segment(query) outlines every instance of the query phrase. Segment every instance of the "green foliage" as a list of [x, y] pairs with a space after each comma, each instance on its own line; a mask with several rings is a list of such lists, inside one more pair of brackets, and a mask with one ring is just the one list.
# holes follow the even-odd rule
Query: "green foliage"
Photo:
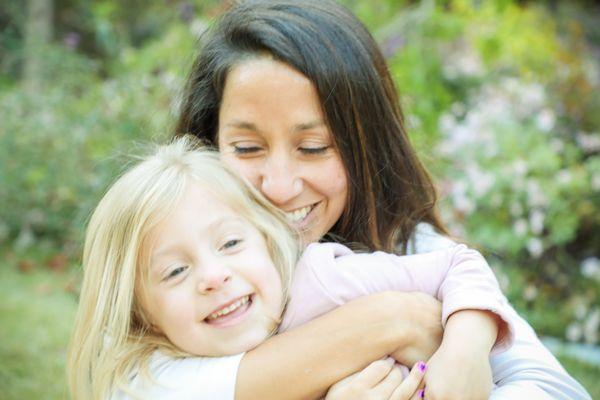
[[[596, 315], [600, 285], [599, 235], [600, 147], [600, 112], [599, 67], [585, 29], [570, 18], [567, 22], [534, 3], [523, 4], [509, 0], [395, 1], [370, 2], [343, 0], [365, 21], [382, 47], [401, 95], [411, 137], [428, 168], [439, 178], [445, 216], [454, 232], [497, 256], [510, 277], [509, 298], [547, 333], [570, 336], [573, 340], [599, 340], [582, 328]], [[178, 108], [178, 94], [195, 53], [197, 34], [207, 27], [204, 19], [195, 16], [198, 11], [213, 16], [227, 6], [219, 0], [186, 2], [170, 8], [161, 3], [134, 2], [126, 7], [115, 1], [88, 2], [65, 0], [57, 20], [65, 23], [56, 30], [59, 41], [42, 50], [44, 63], [43, 87], [28, 90], [15, 71], [21, 56], [17, 51], [23, 35], [14, 24], [0, 36], [3, 47], [13, 51], [1, 61], [0, 96], [0, 204], [0, 240], [23, 254], [33, 247], [56, 248], [73, 257], [78, 254], [86, 219], [103, 191], [123, 167], [124, 157], [136, 142], [166, 138]], [[554, 318], [544, 319], [535, 311], [556, 305]], [[82, 38], [78, 46], [61, 39], [73, 30]], [[13, 6], [0, 16], [19, 16], [24, 7]]]
[[[182, 60], [191, 58], [194, 44], [193, 36], [182, 25], [173, 25], [160, 41], [152, 42], [142, 49], [124, 51], [123, 60], [112, 65], [115, 75], [102, 79], [97, 73], [92, 62], [76, 53], [60, 47], [48, 47], [45, 67], [48, 74], [45, 86], [33, 91], [15, 85], [0, 96], [0, 107], [4, 114], [0, 134], [0, 203], [8, 205], [0, 210], [0, 235], [21, 250], [40, 242], [50, 242], [72, 254], [78, 248], [87, 216], [105, 188], [122, 168], [123, 155], [131, 150], [132, 143], [167, 137], [170, 123], [176, 111], [177, 90], [182, 86], [183, 76], [188, 66]], [[181, 58], [167, 56], [166, 49], [181, 52]]]
[[565, 356], [558, 356], [559, 360], [561, 363], [570, 374], [587, 389], [592, 399], [596, 399], [600, 398], [600, 383], [597, 378], [600, 374], [600, 368], [591, 366], [569, 357]]
[[[598, 342], [600, 275], [600, 90], [598, 61], [592, 57], [600, 45], [596, 16], [572, 3], [560, 2], [557, 16], [535, 3], [509, 0], [377, 1], [340, 0], [366, 22], [383, 49], [400, 92], [411, 136], [427, 167], [439, 178], [444, 216], [455, 233], [492, 254], [489, 258], [510, 301], [540, 333], [566, 337], [573, 341]], [[43, 86], [34, 89], [19, 80], [23, 57], [24, 3], [10, 2], [0, 12], [0, 205], [0, 256], [14, 254], [10, 265], [0, 265], [0, 338], [0, 393], [7, 398], [64, 398], [64, 353], [75, 305], [72, 275], [39, 271], [38, 261], [64, 269], [64, 261], [52, 262], [57, 253], [78, 259], [86, 220], [106, 187], [125, 166], [127, 156], [137, 142], [165, 141], [178, 109], [178, 95], [196, 51], [196, 37], [207, 25], [203, 16], [212, 17], [227, 7], [222, 0], [198, 0], [183, 2], [133, 2], [62, 0], [57, 3], [55, 42], [43, 50]], [[593, 394], [599, 394], [596, 369], [567, 359], [565, 365]]]
[[[585, 40], [582, 27], [571, 21], [570, 28], [559, 33], [555, 17], [537, 5], [523, 6], [511, 1], [476, 2], [468, 0], [442, 2], [426, 1], [401, 9], [382, 27], [377, 16], [372, 27], [381, 43], [400, 91], [411, 136], [427, 166], [440, 178], [444, 214], [454, 232], [499, 257], [499, 263], [516, 268], [523, 279], [516, 280], [510, 298], [542, 332], [563, 336], [590, 321], [599, 330], [595, 318], [600, 290], [600, 262], [597, 253], [600, 243], [600, 122], [596, 110], [600, 108], [599, 65], [591, 56], [593, 49]], [[584, 307], [583, 316], [576, 317], [565, 298], [573, 298], [576, 291]], [[597, 342], [593, 327], [569, 338]], [[560, 311], [548, 319], [546, 310], [553, 305]]]

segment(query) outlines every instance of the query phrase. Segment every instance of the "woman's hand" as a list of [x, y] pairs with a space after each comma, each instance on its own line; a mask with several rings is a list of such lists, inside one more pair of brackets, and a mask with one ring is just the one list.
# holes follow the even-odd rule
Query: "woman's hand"
[[441, 323], [441, 303], [431, 296], [420, 292], [411, 292], [409, 293], [402, 293], [404, 306], [402, 312], [397, 317], [398, 319], [408, 323], [410, 327], [407, 331], [407, 338], [399, 348], [390, 355], [403, 365], [413, 365], [420, 360], [427, 360], [434, 354], [441, 344], [443, 335], [443, 329]]
[[361, 371], [349, 376], [333, 385], [328, 392], [325, 400], [409, 400], [414, 398], [418, 398], [418, 388], [422, 381], [425, 368], [415, 365], [405, 380], [403, 378], [400, 366], [394, 365], [394, 361], [391, 357], [386, 359], [373, 362]]
[[425, 379], [425, 398], [433, 400], [441, 399], [456, 400], [484, 400], [489, 398], [492, 387], [492, 375], [489, 360], [489, 354], [471, 353], [464, 354], [458, 349], [450, 349], [443, 345], [429, 361]]
[[496, 339], [498, 331], [496, 317], [492, 314], [483, 311], [471, 310], [465, 310], [453, 314], [448, 320], [442, 344], [437, 351], [429, 361], [425, 377], [425, 398], [433, 400], [439, 399], [460, 400], [484, 400], [489, 398], [493, 384], [491, 369], [489, 359], [490, 350]]

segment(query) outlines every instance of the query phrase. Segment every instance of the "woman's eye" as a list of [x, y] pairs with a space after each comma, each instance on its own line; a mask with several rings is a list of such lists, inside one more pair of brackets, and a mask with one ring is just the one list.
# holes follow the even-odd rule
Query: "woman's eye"
[[238, 245], [242, 241], [239, 239], [230, 239], [232, 240], [228, 240], [221, 248], [221, 250], [225, 250], [233, 248]]
[[302, 153], [308, 155], [313, 155], [325, 153], [330, 147], [331, 146], [323, 146], [321, 147], [300, 147], [299, 150]]
[[176, 268], [175, 268], [169, 272], [170, 273], [166, 276], [165, 280], [168, 280], [176, 277], [185, 271], [188, 267], [189, 266], [181, 266]]
[[261, 149], [260, 147], [256, 146], [240, 146], [234, 145], [234, 151], [236, 154], [240, 154], [242, 155], [255, 153], [260, 151]]

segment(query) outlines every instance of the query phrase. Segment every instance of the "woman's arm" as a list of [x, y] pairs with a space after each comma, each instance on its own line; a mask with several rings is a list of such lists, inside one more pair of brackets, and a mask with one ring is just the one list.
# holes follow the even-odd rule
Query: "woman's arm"
[[[406, 363], [411, 359], [428, 359], [438, 346], [441, 335], [439, 303], [430, 297], [420, 294], [406, 294], [394, 292], [384, 292], [357, 299], [301, 326], [273, 337], [243, 357], [238, 372], [235, 398], [239, 400], [254, 399], [315, 399], [323, 396], [331, 385], [351, 374], [364, 368], [371, 362], [392, 353]], [[398, 318], [399, 314], [412, 310], [410, 318]]]
[[431, 295], [442, 301], [442, 322], [444, 326], [450, 316], [462, 310], [475, 310], [490, 311], [490, 320], [498, 326], [498, 337], [495, 344], [498, 350], [509, 346], [513, 337], [512, 315], [495, 277], [484, 258], [478, 252], [461, 245], [456, 245], [448, 249], [410, 256], [399, 256], [382, 252], [355, 254], [345, 247], [337, 244], [311, 244], [305, 252], [294, 277], [294, 283], [290, 291], [290, 301], [281, 326], [286, 329], [336, 307], [358, 297], [378, 292], [393, 290], [405, 292], [418, 291]]
[[[404, 257], [379, 252], [371, 254], [354, 254], [343, 246], [332, 244], [317, 244], [309, 247], [298, 267], [291, 293], [291, 299], [282, 326], [286, 328], [359, 296], [384, 290], [421, 291], [443, 300], [443, 322], [448, 323], [442, 346], [430, 361], [432, 369], [425, 375], [432, 395], [460, 393], [459, 399], [488, 397], [492, 382], [489, 364], [490, 349], [495, 342], [502, 348], [512, 342], [512, 330], [510, 313], [493, 273], [481, 255], [463, 245], [454, 246], [446, 250]], [[478, 373], [469, 375], [469, 379], [462, 373], [466, 367]], [[464, 333], [478, 332], [476, 340]], [[464, 365], [462, 370], [456, 368], [457, 363]], [[454, 379], [445, 379], [455, 373]], [[465, 396], [472, 392], [472, 397]]]

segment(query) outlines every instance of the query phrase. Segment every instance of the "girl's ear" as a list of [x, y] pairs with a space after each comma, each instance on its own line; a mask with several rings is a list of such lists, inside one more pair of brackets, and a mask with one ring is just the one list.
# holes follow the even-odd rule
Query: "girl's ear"
[[142, 326], [143, 328], [147, 328], [154, 331], [156, 326], [154, 322], [154, 317], [150, 311], [152, 307], [151, 306], [150, 295], [148, 292], [148, 276], [140, 272], [136, 278], [134, 289], [134, 299], [133, 312], [134, 316]]
[[162, 333], [162, 332], [156, 323], [154, 317], [150, 311], [148, 293], [144, 287], [136, 286], [134, 294], [133, 317], [134, 321], [138, 323], [143, 330], [148, 330], [155, 333]]
[[153, 317], [152, 313], [148, 312], [144, 313], [146, 324], [151, 330], [154, 333], [161, 334], [162, 336], [163, 332], [162, 330], [155, 321], [154, 317]]
[[154, 323], [152, 322], [150, 322], [149, 325], [151, 329], [152, 332], [158, 334], [162, 335], [164, 334], [160, 327]]
[[163, 334], [162, 330], [158, 325], [152, 313], [143, 308], [142, 310], [145, 326], [149, 327], [150, 330], [155, 333], [162, 334]]
[[135, 314], [136, 320], [138, 320], [143, 329], [156, 334], [164, 335], [164, 333], [160, 327], [156, 323], [151, 313], [145, 311], [144, 307], [137, 306]]

